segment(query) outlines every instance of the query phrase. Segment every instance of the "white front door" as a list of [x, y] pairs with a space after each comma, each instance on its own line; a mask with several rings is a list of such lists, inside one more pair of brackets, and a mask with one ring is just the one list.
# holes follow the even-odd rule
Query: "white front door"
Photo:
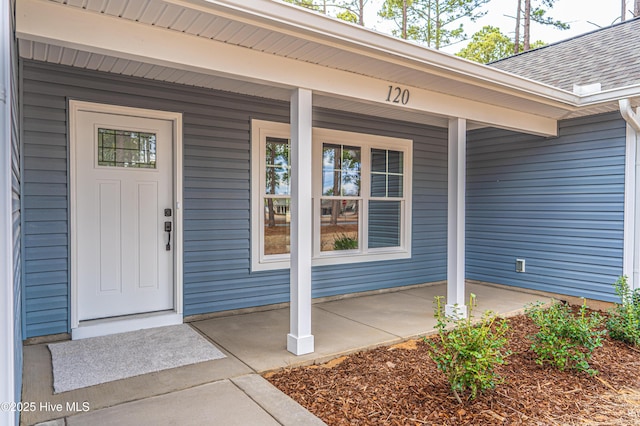
[[100, 112], [78, 111], [75, 121], [75, 159], [73, 163], [75, 180], [75, 250], [77, 290], [77, 320], [81, 321], [174, 309], [174, 292], [173, 273], [174, 263], [173, 158], [173, 123], [167, 120]]

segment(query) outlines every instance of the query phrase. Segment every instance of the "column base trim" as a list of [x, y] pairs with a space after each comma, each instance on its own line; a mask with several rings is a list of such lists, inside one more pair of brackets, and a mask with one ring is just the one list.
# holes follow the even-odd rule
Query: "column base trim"
[[287, 334], [287, 350], [297, 356], [308, 354], [314, 352], [314, 335], [300, 336], [295, 336], [291, 334]]
[[455, 319], [466, 319], [468, 316], [468, 309], [467, 305], [463, 305], [455, 304], [453, 305], [449, 304], [445, 304], [445, 315], [450, 318]]

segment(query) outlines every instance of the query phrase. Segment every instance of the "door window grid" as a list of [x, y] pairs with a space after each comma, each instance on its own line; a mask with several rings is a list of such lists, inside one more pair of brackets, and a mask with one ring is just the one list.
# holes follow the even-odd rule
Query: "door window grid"
[[98, 128], [97, 152], [98, 162], [98, 166], [115, 167], [136, 168], [155, 169], [157, 160], [156, 145], [156, 134], [152, 133], [112, 129]]

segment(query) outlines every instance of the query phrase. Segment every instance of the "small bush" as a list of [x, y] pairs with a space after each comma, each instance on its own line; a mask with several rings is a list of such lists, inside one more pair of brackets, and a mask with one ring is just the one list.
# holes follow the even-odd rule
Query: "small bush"
[[344, 234], [334, 240], [334, 250], [353, 250], [358, 248], [358, 241], [357, 239]]
[[485, 312], [478, 324], [474, 324], [472, 314], [472, 308], [475, 302], [475, 295], [471, 295], [468, 318], [458, 319], [453, 319], [446, 316], [443, 310], [442, 297], [436, 297], [435, 301], [436, 305], [435, 314], [437, 322], [438, 339], [425, 339], [430, 347], [430, 356], [435, 361], [437, 368], [446, 375], [456, 399], [461, 403], [459, 394], [469, 390], [471, 399], [475, 398], [478, 392], [495, 387], [502, 380], [494, 370], [497, 365], [504, 364], [505, 358], [510, 354], [502, 349], [507, 342], [505, 335], [509, 327], [505, 319], [498, 318], [493, 312]]
[[616, 305], [614, 309], [610, 311], [610, 316], [606, 324], [607, 329], [612, 338], [618, 340], [634, 345], [640, 345], [640, 289], [631, 290], [627, 282], [627, 277], [622, 275], [614, 284], [616, 293], [621, 299], [621, 303]]
[[550, 364], [562, 371], [566, 369], [573, 369], [586, 372], [591, 375], [597, 374], [597, 370], [592, 369], [588, 363], [594, 349], [602, 345], [602, 335], [606, 332], [598, 329], [602, 323], [602, 319], [600, 315], [594, 312], [587, 316], [586, 301], [579, 310], [578, 315], [574, 315], [570, 306], [555, 302], [546, 309], [540, 302], [526, 309], [527, 314], [539, 328], [538, 333], [528, 337], [534, 341], [531, 348], [537, 355], [536, 361], [539, 365]]

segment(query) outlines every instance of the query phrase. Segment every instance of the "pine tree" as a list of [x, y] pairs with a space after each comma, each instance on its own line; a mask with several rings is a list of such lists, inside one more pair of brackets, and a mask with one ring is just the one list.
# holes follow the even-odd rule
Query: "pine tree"
[[519, 37], [521, 23], [523, 27], [523, 38], [522, 43], [524, 51], [530, 50], [531, 46], [530, 37], [531, 22], [535, 22], [544, 25], [549, 25], [562, 30], [570, 29], [570, 24], [546, 16], [548, 9], [551, 9], [557, 0], [524, 0], [524, 10], [522, 10], [522, 0], [516, 0], [517, 4], [516, 27], [516, 34], [514, 46], [514, 53], [519, 53], [520, 43]]
[[490, 0], [385, 0], [379, 15], [384, 18], [395, 22], [397, 28], [393, 30], [393, 34], [402, 38], [418, 41], [436, 49], [444, 47], [466, 38], [461, 21], [465, 18], [475, 21], [487, 13], [481, 8]]

